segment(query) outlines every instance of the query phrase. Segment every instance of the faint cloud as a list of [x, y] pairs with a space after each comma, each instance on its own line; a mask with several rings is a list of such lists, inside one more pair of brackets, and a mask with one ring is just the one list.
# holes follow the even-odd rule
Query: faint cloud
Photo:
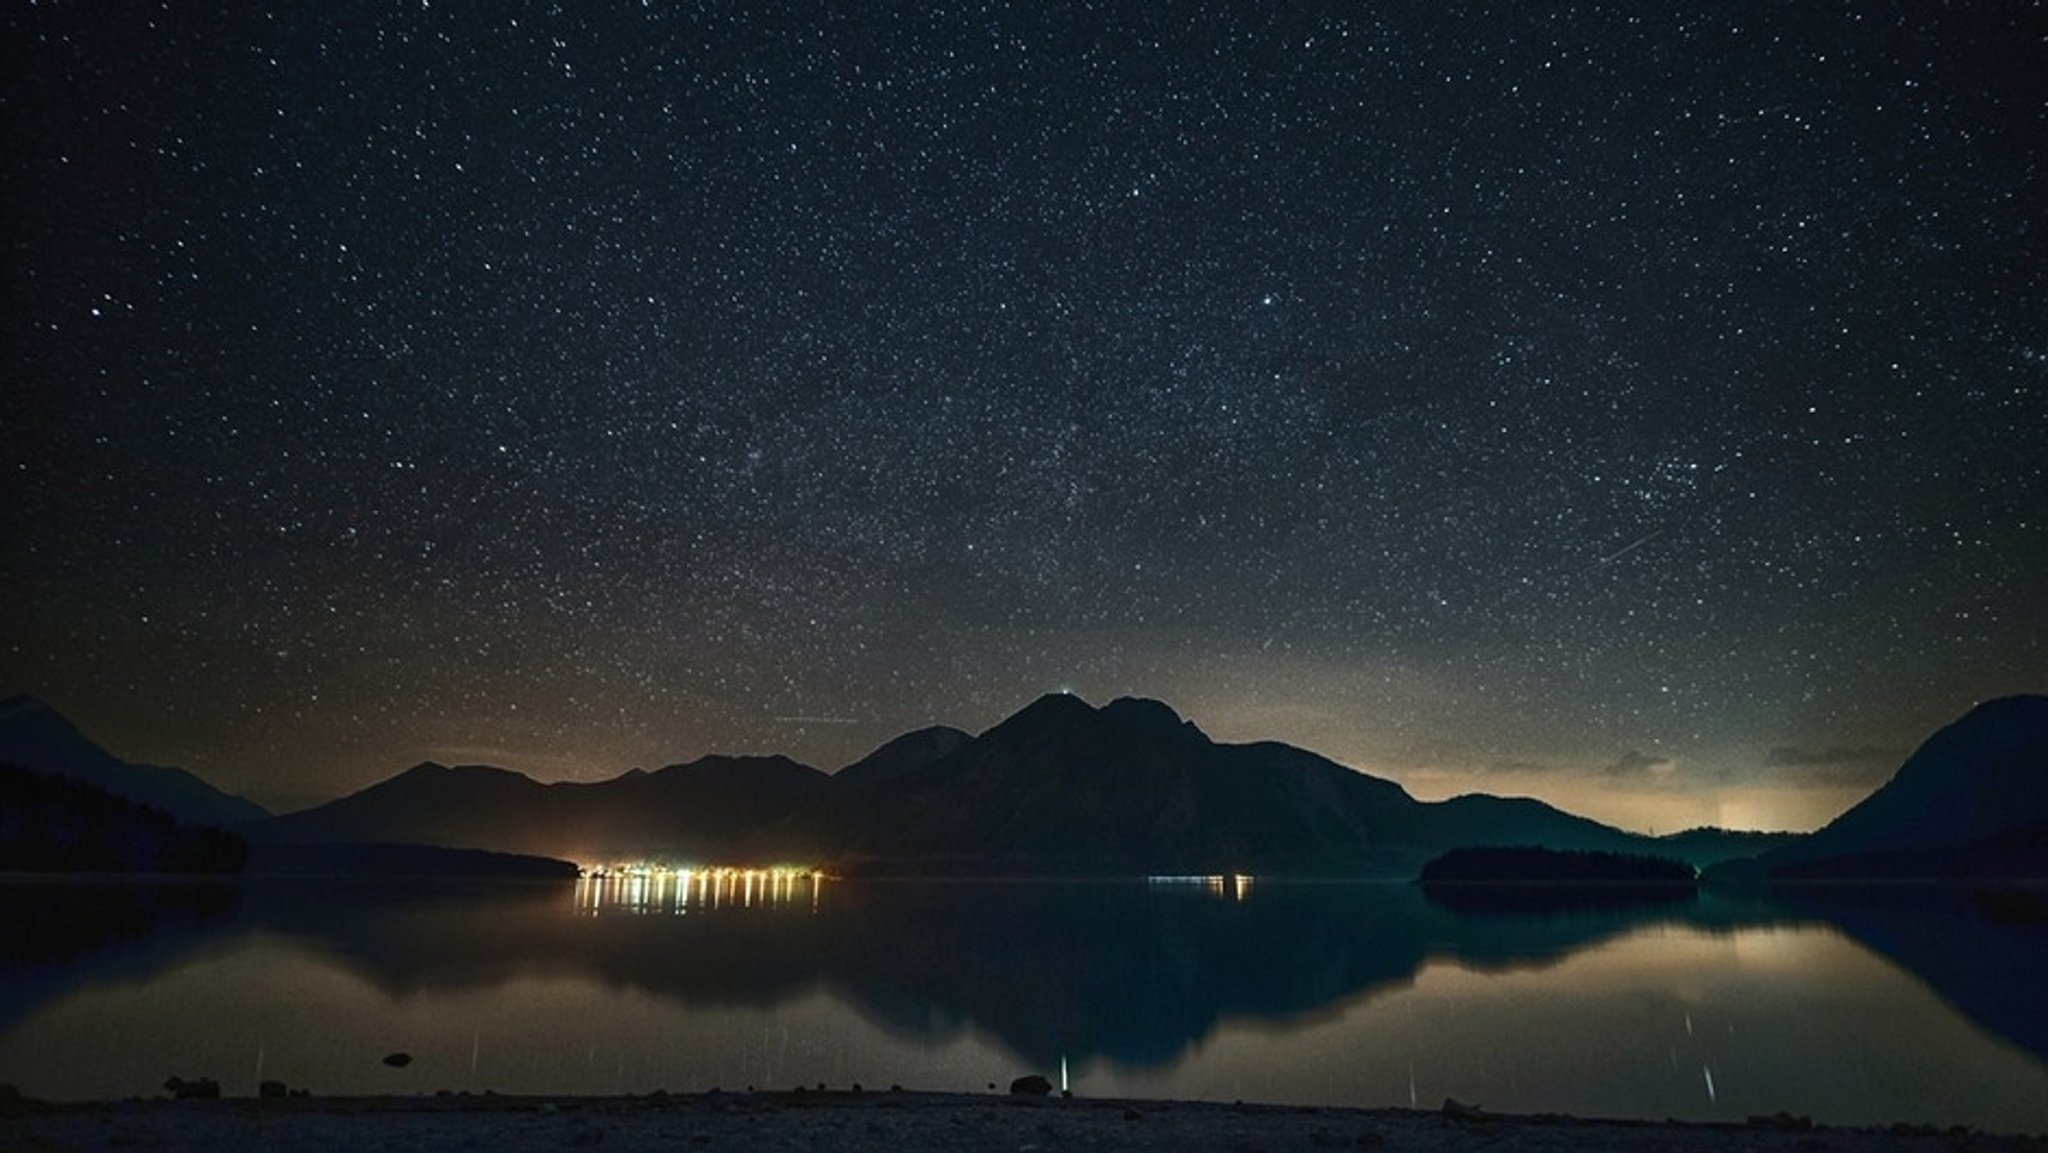
[[1601, 771], [1606, 775], [1614, 777], [1629, 777], [1652, 773], [1668, 773], [1676, 766], [1671, 758], [1647, 755], [1637, 750], [1630, 750]]
[[483, 765], [501, 768], [506, 761], [520, 759], [521, 755], [518, 750], [505, 746], [469, 744], [464, 745], [440, 744], [426, 748], [424, 752], [427, 759], [436, 763], [454, 766]]
[[1507, 760], [1493, 762], [1488, 767], [1488, 771], [1503, 773], [1526, 773], [1541, 774], [1556, 771], [1554, 766], [1532, 760]]
[[1809, 750], [1791, 746], [1778, 746], [1770, 749], [1764, 763], [1773, 766], [1821, 766], [1889, 760], [1899, 755], [1898, 750], [1873, 746], [1848, 747], [1832, 746], [1818, 750]]
[[1768, 768], [1790, 770], [1798, 775], [1822, 781], [1841, 781], [1867, 783], [1880, 779], [1903, 757], [1903, 750], [1883, 747], [1831, 745], [1823, 748], [1810, 749], [1793, 746], [1775, 746], [1766, 753], [1762, 763]]

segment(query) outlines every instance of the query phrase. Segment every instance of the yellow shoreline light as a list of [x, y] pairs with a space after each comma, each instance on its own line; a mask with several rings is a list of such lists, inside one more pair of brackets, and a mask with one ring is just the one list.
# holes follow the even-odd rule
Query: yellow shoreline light
[[782, 907], [793, 905], [807, 895], [812, 913], [818, 910], [826, 874], [806, 866], [780, 865], [765, 867], [723, 866], [673, 866], [663, 863], [630, 862], [583, 867], [580, 872], [575, 901], [578, 912], [594, 915], [607, 909], [638, 913], [682, 914], [731, 908]]
[[1234, 873], [1230, 874], [1152, 875], [1145, 878], [1151, 885], [1200, 887], [1210, 895], [1239, 902], [1248, 900], [1255, 878], [1252, 874]]

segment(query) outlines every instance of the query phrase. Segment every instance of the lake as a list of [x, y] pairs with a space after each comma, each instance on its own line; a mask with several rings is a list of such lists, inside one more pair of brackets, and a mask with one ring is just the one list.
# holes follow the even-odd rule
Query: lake
[[[1906, 1122], [2048, 1132], [2048, 897], [2039, 890], [1976, 894], [1906, 887], [1817, 888], [1770, 900], [1720, 894], [1638, 901], [1624, 891], [1560, 900], [1526, 891], [1426, 893], [1414, 885], [1281, 883], [1236, 877], [1090, 883], [893, 882], [704, 874], [531, 886], [261, 881], [232, 886], [22, 882], [0, 884], [7, 943], [0, 945], [0, 1078], [33, 1096], [67, 1100], [156, 1094], [168, 1075], [216, 1077], [231, 1096], [272, 1078], [319, 1093], [597, 1094], [816, 1086], [980, 1091], [1035, 1071], [1084, 1095], [1436, 1108], [1447, 1096], [1500, 1111], [1729, 1121], [1781, 1110], [1839, 1124]], [[414, 1058], [402, 1069], [380, 1061], [397, 1050]]]

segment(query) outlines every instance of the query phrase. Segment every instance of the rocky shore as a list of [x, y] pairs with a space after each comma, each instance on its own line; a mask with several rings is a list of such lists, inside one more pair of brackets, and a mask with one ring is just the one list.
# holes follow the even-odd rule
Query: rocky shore
[[838, 1091], [667, 1095], [620, 1098], [528, 1098], [458, 1095], [388, 1098], [185, 1099], [83, 1104], [0, 1101], [0, 1148], [47, 1151], [129, 1148], [145, 1150], [275, 1151], [489, 1149], [492, 1153], [589, 1148], [609, 1153], [628, 1151], [732, 1150], [765, 1153], [825, 1150], [928, 1151], [1216, 1151], [1222, 1153], [1325, 1149], [1460, 1151], [1479, 1149], [1629, 1151], [1641, 1150], [1938, 1151], [2048, 1150], [2044, 1138], [1901, 1126], [1888, 1129], [1833, 1128], [1782, 1115], [1736, 1124], [1588, 1120], [1562, 1116], [1504, 1116], [1451, 1102], [1434, 1111], [1342, 1109], [1192, 1102], [1080, 1100], [1038, 1096]]

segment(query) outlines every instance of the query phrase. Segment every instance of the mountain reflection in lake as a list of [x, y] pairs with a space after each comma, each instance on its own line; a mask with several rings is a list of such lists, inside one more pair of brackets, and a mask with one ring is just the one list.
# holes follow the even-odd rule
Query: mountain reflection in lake
[[[273, 1078], [322, 1093], [422, 1092], [603, 1093], [815, 1085], [979, 1090], [1026, 1071], [1067, 1072], [1075, 1094], [1434, 1107], [1447, 1095], [1498, 1110], [1727, 1119], [1783, 1109], [1841, 1123], [1905, 1120], [2026, 1131], [2048, 1130], [2048, 1022], [2037, 977], [2048, 954], [2039, 903], [1809, 894], [1795, 903], [1736, 900], [1432, 903], [1416, 886], [1252, 883], [897, 883], [702, 875], [585, 880], [573, 887], [472, 887], [256, 883], [216, 890], [0, 884], [4, 923], [64, 937], [40, 948], [20, 933], [1, 954], [0, 1077], [34, 1096], [85, 1098], [149, 1094], [169, 1075], [217, 1077], [231, 1095]], [[415, 1057], [403, 1070], [378, 1061], [396, 1049]]]

